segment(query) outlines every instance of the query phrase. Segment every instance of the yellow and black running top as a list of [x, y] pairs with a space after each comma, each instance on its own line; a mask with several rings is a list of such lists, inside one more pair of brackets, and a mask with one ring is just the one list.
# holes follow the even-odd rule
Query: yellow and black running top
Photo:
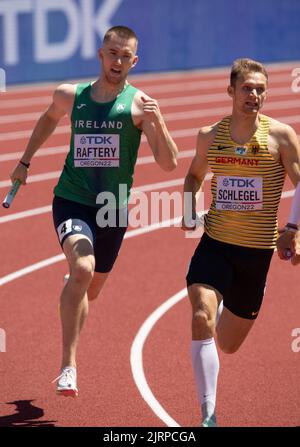
[[260, 114], [260, 124], [250, 141], [243, 145], [239, 145], [231, 139], [230, 130], [230, 123], [231, 117], [225, 117], [219, 124], [215, 139], [207, 154], [208, 162], [213, 174], [211, 185], [213, 200], [209, 211], [205, 218], [205, 231], [210, 237], [223, 242], [253, 248], [275, 248], [277, 236], [277, 212], [283, 186], [285, 175], [284, 167], [272, 157], [268, 149], [269, 117]]

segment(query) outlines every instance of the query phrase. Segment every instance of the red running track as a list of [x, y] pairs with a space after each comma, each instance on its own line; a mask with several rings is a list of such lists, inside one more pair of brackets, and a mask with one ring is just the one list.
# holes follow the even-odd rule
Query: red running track
[[[125, 240], [115, 267], [100, 297], [90, 305], [90, 314], [82, 333], [78, 352], [79, 398], [75, 400], [56, 397], [51, 380], [58, 375], [60, 360], [60, 325], [58, 313], [58, 299], [67, 267], [61, 257], [55, 262], [17, 277], [8, 275], [44, 260], [49, 260], [61, 253], [52, 225], [50, 209], [53, 188], [63, 164], [68, 144], [68, 121], [64, 120], [33, 161], [28, 185], [20, 190], [11, 209], [0, 211], [2, 259], [0, 266], [0, 287], [1, 299], [0, 326], [6, 333], [6, 352], [0, 352], [1, 391], [0, 426], [96, 426], [101, 427], [124, 426], [149, 427], [170, 425], [197, 426], [200, 418], [195, 393], [190, 360], [190, 308], [185, 297], [160, 316], [150, 332], [146, 334], [142, 358], [146, 383], [155, 405], [144, 400], [134, 380], [130, 360], [132, 346], [139, 330], [150, 315], [171, 297], [184, 288], [187, 265], [197, 243], [197, 239], [187, 239], [179, 229], [174, 227], [155, 230], [129, 237]], [[220, 354], [221, 369], [219, 378], [218, 417], [220, 426], [297, 426], [300, 422], [299, 382], [298, 366], [300, 353], [292, 350], [293, 331], [300, 326], [300, 309], [298, 289], [299, 269], [279, 260], [275, 254], [272, 262], [264, 305], [253, 329], [240, 351], [233, 355]], [[198, 127], [215, 121], [230, 111], [230, 102], [225, 93], [228, 69], [132, 77], [132, 82], [157, 99], [180, 150], [178, 168], [171, 173], [165, 173], [149, 159], [151, 152], [143, 141], [135, 174], [135, 188], [148, 185], [151, 190], [181, 191], [183, 179], [190, 164]], [[6, 195], [9, 175], [22, 151], [36, 119], [45, 108], [55, 84], [13, 88], [1, 96], [0, 173], [0, 193]], [[290, 124], [300, 133], [299, 103], [296, 94], [291, 91], [291, 71], [300, 64], [294, 63], [270, 66], [270, 95], [263, 112]], [[290, 201], [290, 194], [281, 201], [279, 216], [282, 224], [287, 217]], [[210, 195], [208, 181], [205, 186], [205, 207], [209, 206]], [[134, 357], [134, 374], [138, 375], [142, 365]], [[292, 191], [291, 183], [286, 181], [285, 191]], [[28, 210], [28, 216], [19, 215]]]

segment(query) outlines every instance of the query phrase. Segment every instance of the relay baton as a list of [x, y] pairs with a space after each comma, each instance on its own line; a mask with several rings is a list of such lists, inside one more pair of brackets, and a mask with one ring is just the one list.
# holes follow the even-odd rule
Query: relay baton
[[2, 204], [4, 208], [9, 208], [16, 195], [21, 183], [19, 180], [15, 180], [9, 191], [4, 200]]

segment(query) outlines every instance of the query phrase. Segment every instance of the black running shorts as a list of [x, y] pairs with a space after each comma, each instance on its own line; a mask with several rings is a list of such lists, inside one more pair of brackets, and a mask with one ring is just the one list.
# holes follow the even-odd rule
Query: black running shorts
[[191, 260], [187, 277], [187, 286], [197, 283], [205, 284], [214, 287], [223, 297], [223, 302], [224, 306], [237, 316], [248, 319], [255, 319], [259, 312], [263, 299], [265, 288], [267, 275], [274, 249], [269, 249], [249, 248], [226, 243], [213, 239], [204, 233], [199, 243]]
[[121, 213], [127, 213], [127, 210], [116, 210], [116, 222], [117, 226], [113, 226], [99, 227], [96, 220], [97, 213], [99, 208], [88, 206], [56, 196], [53, 201], [53, 221], [61, 247], [68, 236], [76, 234], [82, 234], [89, 238], [92, 243], [94, 248], [95, 264], [95, 272], [107, 273], [111, 270], [118, 255], [127, 227], [127, 215], [121, 220], [125, 226], [118, 226]]

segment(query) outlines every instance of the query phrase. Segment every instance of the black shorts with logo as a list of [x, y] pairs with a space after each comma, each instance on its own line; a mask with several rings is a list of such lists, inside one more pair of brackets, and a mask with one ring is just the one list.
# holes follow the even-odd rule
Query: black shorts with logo
[[[98, 208], [85, 205], [56, 196], [53, 198], [53, 220], [59, 241], [62, 246], [66, 238], [75, 234], [80, 234], [84, 235], [90, 239], [93, 245], [95, 258], [95, 272], [107, 273], [111, 270], [118, 255], [127, 227], [127, 209], [116, 210], [116, 226], [112, 226], [100, 227], [97, 223], [97, 216]], [[120, 221], [123, 226], [118, 226]], [[121, 213], [123, 214], [121, 221]]]
[[256, 319], [263, 300], [267, 275], [274, 250], [270, 249], [249, 248], [221, 242], [210, 237], [204, 233], [199, 243], [191, 260], [187, 277], [187, 286], [197, 283], [209, 285], [216, 289], [222, 294], [224, 306], [237, 316], [248, 319]]

